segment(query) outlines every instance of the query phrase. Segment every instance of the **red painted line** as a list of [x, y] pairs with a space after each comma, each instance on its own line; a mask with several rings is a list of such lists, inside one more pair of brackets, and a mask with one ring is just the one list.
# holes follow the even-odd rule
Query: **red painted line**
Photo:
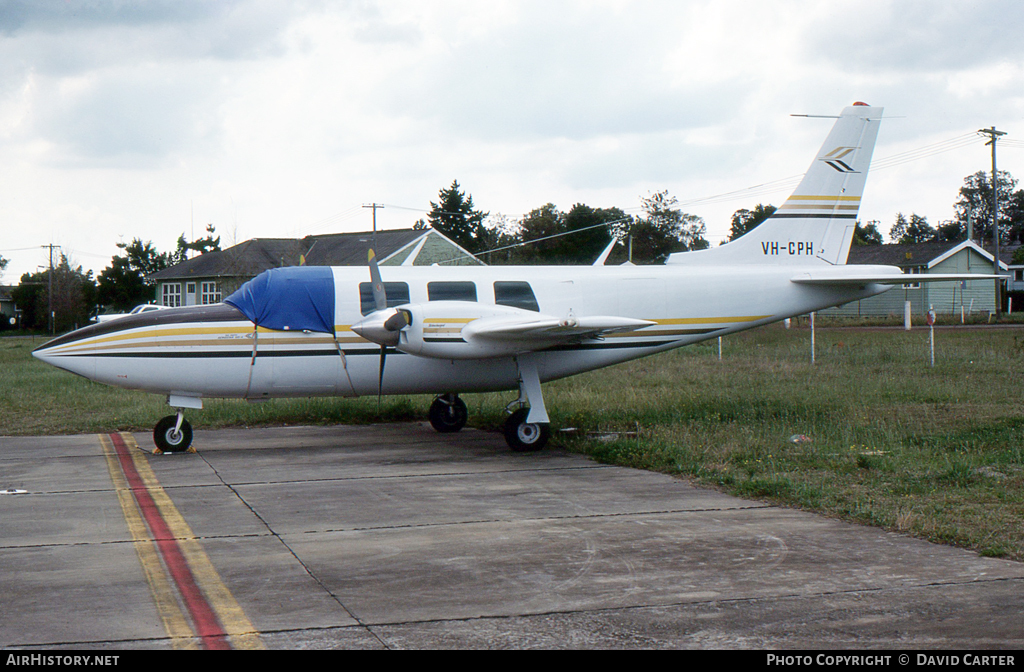
[[215, 612], [199, 588], [179, 544], [136, 468], [128, 448], [118, 433], [111, 433], [110, 437], [130, 488], [172, 578], [194, 623], [196, 631], [206, 649], [217, 650], [231, 649], [228, 638]]

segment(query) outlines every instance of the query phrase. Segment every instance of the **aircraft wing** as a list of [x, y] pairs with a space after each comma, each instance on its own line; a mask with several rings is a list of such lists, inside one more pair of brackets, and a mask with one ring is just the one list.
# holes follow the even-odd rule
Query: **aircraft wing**
[[475, 320], [464, 329], [463, 336], [468, 340], [478, 338], [492, 340], [539, 341], [545, 343], [577, 340], [581, 338], [596, 337], [612, 333], [632, 331], [657, 324], [652, 321], [612, 316], [600, 316], [556, 318], [539, 316], [535, 319], [520, 319], [503, 317]]
[[953, 282], [996, 279], [1004, 276], [996, 275], [970, 274], [908, 274], [900, 272], [877, 272], [841, 271], [829, 269], [827, 270], [802, 273], [791, 278], [791, 282], [798, 284], [826, 286], [859, 286], [871, 284], [891, 285], [916, 284], [923, 282]]

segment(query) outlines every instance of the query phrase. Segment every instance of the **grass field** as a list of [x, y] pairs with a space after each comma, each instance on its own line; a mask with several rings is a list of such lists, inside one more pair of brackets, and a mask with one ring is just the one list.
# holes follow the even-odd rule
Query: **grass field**
[[[935, 368], [928, 366], [928, 329], [818, 329], [815, 365], [810, 362], [810, 330], [772, 326], [725, 338], [721, 362], [715, 341], [544, 385], [554, 443], [602, 461], [681, 475], [744, 497], [761, 499], [973, 549], [986, 555], [1024, 560], [1024, 328], [937, 329]], [[42, 339], [0, 338], [0, 435], [147, 431], [169, 411], [161, 397], [104, 387], [44, 365], [29, 356]], [[386, 398], [378, 417], [375, 398], [279, 400], [261, 404], [214, 400], [188, 415], [195, 428], [425, 419], [430, 397]], [[465, 395], [472, 426], [497, 429], [513, 393]]]

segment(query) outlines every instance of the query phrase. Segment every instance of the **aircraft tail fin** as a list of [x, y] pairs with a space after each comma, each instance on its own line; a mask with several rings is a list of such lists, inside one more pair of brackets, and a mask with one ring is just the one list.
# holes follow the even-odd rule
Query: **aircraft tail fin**
[[788, 265], [805, 264], [812, 259], [831, 264], [845, 264], [854, 233], [860, 204], [883, 110], [863, 103], [857, 103], [844, 109], [798, 187], [773, 215], [747, 234], [720, 247], [698, 252], [679, 253], [670, 256], [668, 263], [721, 263], [726, 262]]

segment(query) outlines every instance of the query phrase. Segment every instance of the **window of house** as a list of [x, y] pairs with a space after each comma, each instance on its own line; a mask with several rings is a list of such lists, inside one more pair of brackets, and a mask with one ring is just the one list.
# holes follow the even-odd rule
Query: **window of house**
[[1024, 270], [1018, 269], [1014, 271], [1014, 282], [1024, 282]]
[[[407, 283], [403, 282], [384, 282], [384, 290], [386, 295], [388, 307], [392, 307], [406, 304], [410, 302], [409, 288]], [[376, 310], [376, 304], [373, 295], [372, 283], [368, 282], [364, 282], [359, 284], [360, 304], [361, 314], [366, 315]]]
[[200, 305], [204, 305], [215, 304], [221, 302], [221, 294], [218, 281], [205, 281], [201, 283]]
[[494, 283], [495, 304], [502, 305], [536, 312], [540, 311], [535, 295], [529, 283], [520, 281], [499, 281]]
[[162, 288], [162, 305], [169, 307], [179, 307], [181, 304], [181, 283], [165, 283]]
[[[927, 272], [927, 266], [915, 266], [907, 268], [906, 272], [912, 274], [921, 274]], [[916, 289], [921, 288], [921, 283], [914, 283], [912, 284], [906, 285], [907, 289]]]
[[429, 301], [460, 301], [477, 302], [477, 297], [476, 286], [474, 282], [455, 281], [453, 282], [430, 282], [427, 286]]

